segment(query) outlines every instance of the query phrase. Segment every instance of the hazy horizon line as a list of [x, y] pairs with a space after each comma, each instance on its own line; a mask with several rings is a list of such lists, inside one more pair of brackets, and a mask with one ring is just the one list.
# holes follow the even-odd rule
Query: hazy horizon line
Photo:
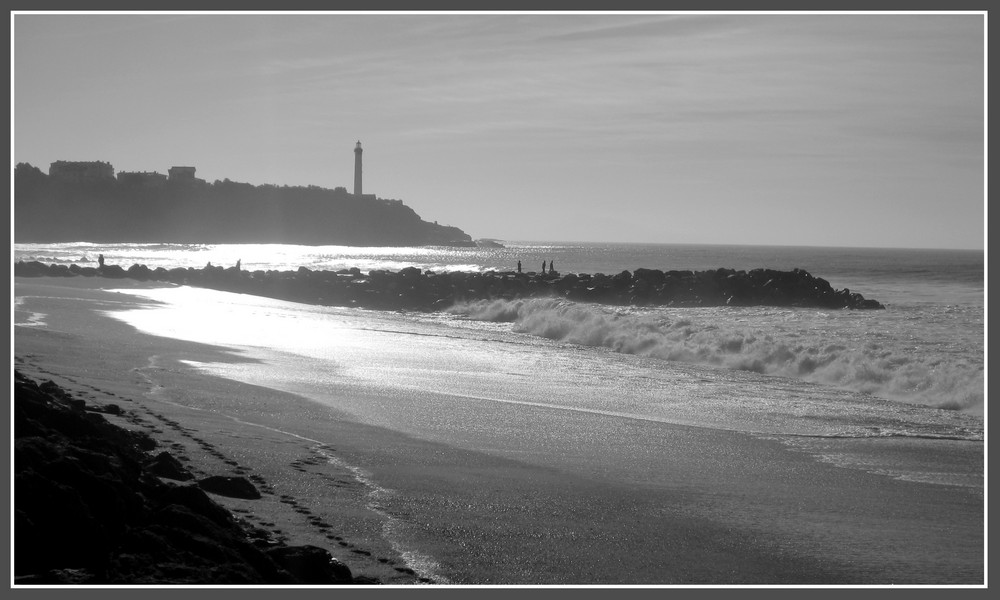
[[[925, 251], [986, 252], [986, 248], [972, 247], [912, 247], [890, 246], [851, 246], [763, 243], [724, 243], [702, 242], [662, 242], [606, 240], [521, 240], [492, 236], [473, 237], [477, 241], [493, 241], [505, 244], [546, 247], [582, 245], [682, 246], [774, 248], [790, 249], [797, 248], [841, 250], [880, 250]], [[166, 244], [220, 246], [261, 245], [290, 246], [315, 246], [308, 244], [256, 243], [252, 242], [232, 243], [133, 242], [115, 242], [107, 243], [82, 240], [71, 242], [16, 242], [12, 241], [12, 246], [84, 244], [91, 244], [97, 246], [106, 246], [119, 244], [136, 245], [162, 245]], [[434, 247], [434, 243], [418, 246], [359, 246], [331, 243], [316, 246], [383, 248]]]

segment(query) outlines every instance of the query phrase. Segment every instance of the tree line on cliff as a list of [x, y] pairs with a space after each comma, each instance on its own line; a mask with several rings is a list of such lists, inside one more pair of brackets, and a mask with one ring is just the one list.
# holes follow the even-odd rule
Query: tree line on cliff
[[99, 243], [132, 242], [188, 243], [282, 243], [316, 245], [427, 245], [472, 241], [470, 236], [458, 228], [425, 221], [411, 208], [397, 200], [360, 198], [339, 187], [333, 190], [314, 186], [253, 185], [226, 180], [209, 183], [168, 181], [158, 186], [129, 185], [116, 181], [78, 183], [56, 180], [26, 162], [15, 167], [14, 190], [14, 239], [15, 243], [87, 241]]

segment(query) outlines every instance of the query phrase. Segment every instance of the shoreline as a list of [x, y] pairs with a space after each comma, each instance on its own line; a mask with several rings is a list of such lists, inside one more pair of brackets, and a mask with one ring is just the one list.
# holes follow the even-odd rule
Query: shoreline
[[[404, 436], [356, 421], [301, 397], [207, 376], [177, 360], [220, 361], [246, 360], [223, 349], [144, 335], [98, 313], [115, 300], [96, 288], [98, 278], [39, 279], [18, 279], [16, 285], [62, 287], [57, 305], [77, 314], [51, 315], [54, 332], [32, 326], [16, 326], [17, 354], [25, 364], [71, 382], [81, 394], [98, 395], [94, 388], [121, 396], [131, 394], [137, 411], [150, 411], [181, 425], [182, 431], [167, 426], [155, 415], [148, 420], [168, 444], [186, 444], [193, 459], [213, 468], [242, 469], [259, 475], [275, 488], [274, 501], [239, 501], [231, 506], [257, 522], [270, 524], [296, 543], [318, 541], [359, 575], [373, 576], [388, 584], [438, 583], [469, 584], [468, 580], [456, 579], [402, 558], [408, 550], [431, 558], [445, 555], [452, 566], [462, 556], [451, 547], [457, 539], [418, 527], [418, 516], [393, 513], [399, 499], [382, 498], [382, 516], [368, 509], [373, 489], [357, 479], [373, 466], [390, 481], [407, 483], [409, 492], [431, 507], [466, 497], [498, 506], [516, 506], [524, 496], [539, 496], [540, 506], [558, 502], [575, 511], [599, 510], [564, 498], [565, 494], [585, 494], [600, 508], [619, 510], [623, 492], [609, 485]], [[766, 537], [754, 540], [732, 531], [720, 537], [729, 527], [689, 516], [689, 523], [670, 518], [659, 526], [684, 543], [670, 551], [674, 561], [653, 584], [692, 583], [741, 584], [878, 583], [878, 574], [850, 567], [838, 559], [817, 560], [781, 549]], [[643, 552], [608, 537], [603, 543], [616, 559], [600, 577], [641, 584], [635, 563], [644, 563]], [[810, 458], [792, 456], [770, 444], [724, 433], [693, 431], [680, 426], [667, 429], [695, 439], [749, 445], [757, 452], [798, 465], [810, 465]], [[476, 585], [517, 581], [517, 563], [498, 564], [491, 569], [472, 563], [461, 569]], [[451, 508], [439, 513], [470, 540], [491, 531], [476, 515]], [[679, 507], [692, 500], [683, 494], [633, 491], [626, 495], [635, 506], [652, 508], [667, 498]], [[511, 531], [528, 537], [504, 539], [503, 544], [527, 545], [543, 553], [545, 537], [532, 541], [530, 525], [515, 514], [508, 515]], [[404, 541], [419, 540], [411, 549], [395, 547], [385, 537], [385, 514], [400, 518]], [[225, 458], [206, 453], [203, 447], [181, 436], [183, 429], [194, 430]], [[93, 353], [93, 344], [105, 344], [123, 364], [108, 364]], [[554, 518], [547, 536], [586, 523]], [[116, 288], [154, 286], [150, 283], [103, 280]], [[262, 415], [259, 423], [238, 422], [239, 411]], [[485, 488], [475, 493], [446, 488], [459, 479], [471, 489]], [[495, 496], [479, 498], [492, 486]], [[292, 419], [289, 428], [276, 419]], [[320, 453], [328, 450], [337, 462]], [[293, 437], [279, 430], [294, 430]]]

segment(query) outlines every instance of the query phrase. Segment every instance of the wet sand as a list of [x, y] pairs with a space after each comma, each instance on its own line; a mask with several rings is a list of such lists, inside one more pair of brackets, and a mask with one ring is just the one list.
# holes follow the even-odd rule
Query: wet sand
[[[325, 546], [357, 575], [373, 576], [388, 584], [835, 584], [982, 583], [982, 498], [821, 464], [776, 442], [723, 431], [622, 420], [614, 434], [659, 440], [651, 452], [661, 457], [677, 483], [654, 486], [623, 480], [621, 473], [583, 475], [569, 470], [499, 457], [409, 437], [391, 430], [363, 424], [343, 413], [290, 394], [207, 376], [178, 361], [244, 361], [222, 348], [145, 335], [99, 312], [134, 303], [132, 298], [99, 290], [148, 285], [124, 280], [16, 278], [15, 292], [27, 298], [15, 315], [15, 324], [42, 312], [44, 324], [14, 327], [14, 366], [32, 378], [52, 380], [91, 403], [118, 403], [126, 412], [120, 424], [145, 430], [199, 474], [239, 474], [254, 480], [264, 497], [257, 501], [216, 498], [236, 513], [291, 543]], [[584, 414], [569, 426], [584, 429], [593, 424]]]

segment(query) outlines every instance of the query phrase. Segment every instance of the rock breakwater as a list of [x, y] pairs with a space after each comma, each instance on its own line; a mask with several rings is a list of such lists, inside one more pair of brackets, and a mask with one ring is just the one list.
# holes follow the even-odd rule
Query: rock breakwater
[[410, 267], [396, 271], [376, 270], [365, 273], [356, 268], [336, 271], [312, 270], [302, 267], [294, 271], [246, 271], [234, 267], [208, 266], [201, 268], [150, 269], [144, 265], [88, 267], [20, 261], [14, 265], [14, 276], [95, 276], [166, 282], [308, 303], [335, 306], [354, 306], [377, 309], [434, 311], [446, 308], [459, 301], [545, 297], [561, 297], [574, 301], [618, 305], [691, 307], [700, 306], [772, 306], [865, 309], [885, 309], [883, 304], [846, 289], [836, 290], [825, 280], [800, 269], [785, 271], [759, 268], [747, 271], [721, 268], [703, 271], [660, 270], [643, 268], [611, 275], [600, 274], [522, 273], [510, 271], [466, 272], [432, 272]]

